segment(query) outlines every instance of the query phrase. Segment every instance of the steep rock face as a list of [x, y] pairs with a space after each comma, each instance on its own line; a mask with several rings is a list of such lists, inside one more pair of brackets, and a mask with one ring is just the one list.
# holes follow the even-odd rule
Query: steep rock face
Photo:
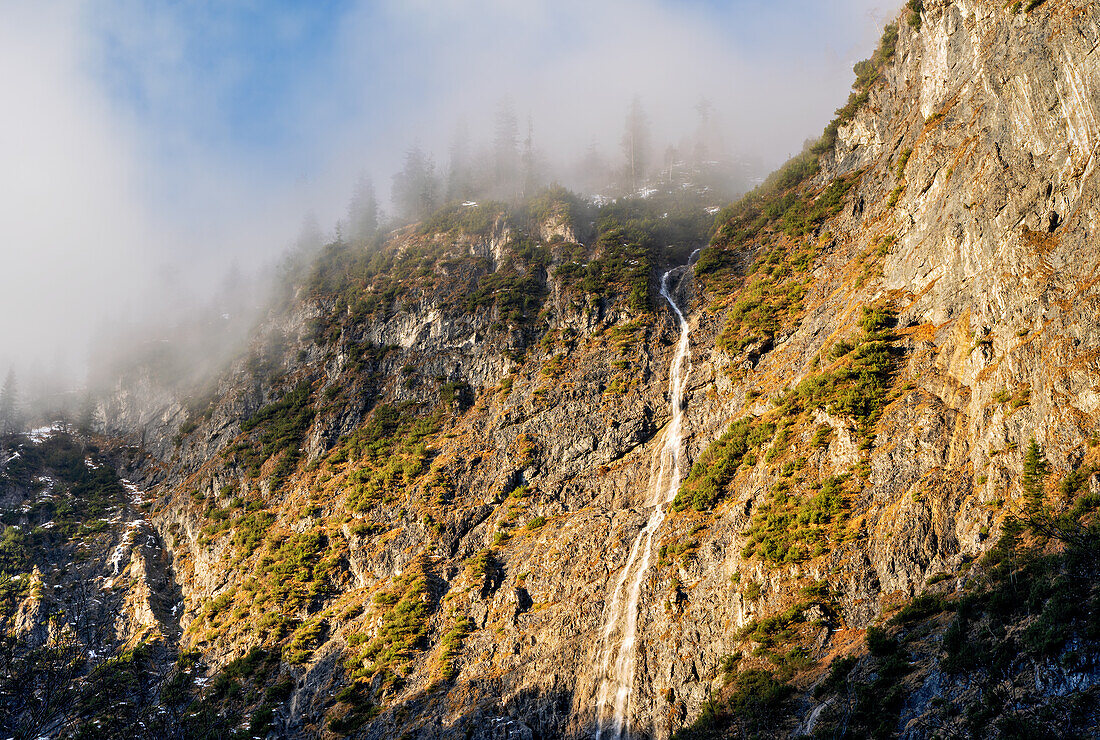
[[133, 439], [138, 444], [150, 446], [152, 452], [159, 457], [166, 457], [170, 454], [172, 438], [182, 419], [184, 412], [183, 405], [175, 394], [152, 379], [147, 372], [138, 371], [118, 382], [112, 393], [105, 395], [95, 410], [100, 429], [107, 436]]
[[[1098, 256], [1092, 243], [1097, 207], [1095, 152], [1100, 131], [1094, 111], [1100, 102], [1100, 69], [1095, 54], [1100, 35], [1095, 8], [1083, 3], [1048, 3], [1026, 15], [990, 3], [926, 2], [920, 32], [903, 27], [894, 64], [885, 71], [886, 84], [874, 90], [871, 101], [841, 133], [834, 163], [822, 177], [866, 167], [857, 198], [868, 205], [860, 220], [842, 217], [843, 228], [866, 238], [888, 233], [897, 238], [883, 262], [878, 290], [898, 297], [900, 325], [913, 327], [908, 369], [921, 377], [908, 406], [924, 405], [923, 419], [914, 419], [921, 438], [906, 446], [897, 427], [882, 430], [901, 449], [881, 461], [882, 469], [921, 473], [887, 487], [900, 492], [933, 467], [969, 481], [960, 486], [944, 479], [935, 489], [955, 489], [970, 501], [956, 500], [947, 510], [956, 512], [953, 537], [971, 553], [978, 545], [974, 531], [987, 521], [973, 509], [1015, 491], [1020, 457], [1029, 437], [1037, 438], [1058, 470], [1072, 469], [1080, 460], [1097, 411], [1095, 370], [1089, 367], [1098, 342], [1093, 283]], [[995, 398], [1005, 391], [1018, 401], [1009, 404]], [[900, 191], [893, 206], [889, 194]]]
[[[894, 55], [816, 174], [815, 192], [859, 173], [837, 214], [809, 236], [775, 238], [790, 252], [810, 243], [818, 250], [797, 321], [773, 338], [731, 349], [719, 340], [746, 283], [736, 283], [727, 297], [696, 290], [686, 277], [675, 296], [691, 310], [691, 369], [685, 403], [685, 456], [696, 461], [736, 418], [770, 419], [785, 393], [820, 375], [837, 343], [857, 337], [863, 305], [887, 305], [896, 313], [884, 405], [869, 429], [837, 409], [814, 408], [785, 431], [789, 454], [771, 439], [739, 461], [716, 502], [670, 515], [654, 539], [660, 551], [640, 584], [636, 670], [627, 714], [633, 734], [664, 739], [695, 717], [721, 679], [723, 659], [746, 645], [742, 629], [787, 609], [811, 582], [826, 582], [836, 604], [797, 627], [814, 661], [849, 648], [849, 630], [865, 627], [897, 598], [911, 596], [986, 550], [1005, 515], [1021, 507], [1020, 458], [1033, 437], [1059, 474], [1077, 467], [1096, 428], [1098, 327], [1095, 278], [1100, 253], [1091, 242], [1100, 202], [1094, 154], [1100, 138], [1100, 15], [1092, 3], [1051, 0], [1024, 14], [995, 2], [925, 0], [920, 28], [901, 22]], [[272, 328], [284, 344], [273, 360], [280, 373], [333, 400], [311, 418], [300, 467], [280, 485], [270, 483], [271, 460], [252, 475], [228, 453], [254, 414], [283, 395], [243, 361], [224, 379], [204, 420], [146, 474], [160, 486], [153, 524], [172, 553], [172, 572], [182, 591], [182, 645], [200, 647], [214, 668], [241, 654], [260, 637], [208, 616], [211, 599], [225, 597], [245, 610], [251, 580], [278, 543], [248, 555], [233, 538], [240, 525], [210, 533], [208, 518], [245, 493], [265, 502], [283, 539], [324, 530], [334, 561], [324, 593], [313, 595], [288, 626], [324, 623], [307, 656], [288, 667], [296, 687], [279, 721], [285, 735], [324, 735], [353, 711], [337, 696], [363, 645], [386, 634], [389, 602], [412, 589], [401, 578], [420, 573], [409, 608], [422, 604], [424, 631], [395, 664], [400, 682], [372, 678], [374, 708], [353, 729], [365, 737], [589, 737], [593, 735], [606, 604], [647, 516], [651, 480], [670, 414], [667, 392], [676, 325], [664, 304], [639, 318], [620, 299], [578, 300], [556, 274], [568, 258], [558, 246], [546, 273], [547, 341], [536, 345], [530, 329], [502, 317], [500, 309], [457, 310], [456, 290], [423, 290], [333, 337], [319, 338], [310, 324], [353, 308], [305, 298]], [[386, 404], [434, 404], [448, 411], [425, 441], [431, 472], [410, 473], [406, 488], [375, 508], [355, 508], [348, 499], [362, 482], [329, 456]], [[759, 516], [783, 506], [785, 487], [836, 479], [848, 522], [822, 537], [826, 547], [789, 558], [745, 553]], [[454, 239], [456, 251], [486, 260], [490, 274], [509, 262], [508, 236], [498, 222], [484, 239]], [[537, 234], [543, 241], [577, 241], [576, 228], [552, 219]], [[443, 642], [457, 629], [461, 648], [449, 658]], [[745, 265], [764, 247], [746, 246]]]
[[71, 701], [65, 681], [50, 670], [48, 658], [36, 665], [33, 651], [79, 659], [60, 672], [66, 680], [73, 678], [72, 665], [97, 671], [121, 651], [146, 641], [178, 642], [178, 610], [182, 606], [167, 547], [145, 516], [149, 499], [132, 483], [118, 478], [111, 467], [134, 468], [147, 464], [136, 448], [124, 448], [107, 455], [57, 425], [25, 437], [5, 437], [0, 458], [0, 488], [3, 492], [4, 586], [0, 612], [8, 636], [31, 651], [32, 659], [10, 643], [6, 643], [4, 686], [6, 696], [15, 688], [44, 697], [39, 707], [30, 702], [7, 703], [3, 726], [10, 731], [56, 731]]

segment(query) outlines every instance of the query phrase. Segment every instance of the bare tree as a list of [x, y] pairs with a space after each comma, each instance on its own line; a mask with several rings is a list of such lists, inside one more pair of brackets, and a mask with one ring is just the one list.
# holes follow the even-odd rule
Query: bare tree
[[10, 633], [0, 637], [0, 727], [6, 735], [20, 740], [55, 734], [65, 721], [78, 699], [77, 681], [84, 668], [84, 651], [70, 630], [63, 630], [44, 644], [33, 648]]

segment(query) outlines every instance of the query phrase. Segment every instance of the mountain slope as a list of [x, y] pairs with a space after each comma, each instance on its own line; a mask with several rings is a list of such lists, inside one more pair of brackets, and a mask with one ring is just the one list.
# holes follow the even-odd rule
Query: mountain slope
[[[295, 294], [263, 324], [249, 350], [205, 394], [166, 403], [132, 388], [101, 404], [103, 430], [144, 432], [145, 448], [127, 474], [154, 499], [147, 519], [171, 559], [165, 593], [180, 592], [179, 629], [160, 628], [161, 662], [210, 726], [299, 737], [587, 737], [625, 723], [630, 737], [684, 736], [1005, 734], [1044, 724], [1064, 734], [1095, 726], [1091, 503], [1096, 488], [1097, 364], [1096, 247], [1100, 15], [1091, 3], [1054, 0], [1006, 7], [997, 2], [913, 2], [870, 61], [857, 65], [854, 95], [821, 139], [744, 200], [727, 208], [691, 270], [680, 268], [707, 240], [706, 196], [627, 201], [597, 209], [561, 191], [519, 207], [457, 207], [371, 244], [332, 244], [297, 281]], [[655, 520], [650, 567], [638, 570], [636, 641], [621, 715], [597, 714], [609, 646], [619, 650], [622, 630], [607, 627], [617, 585]], [[670, 377], [680, 326], [657, 289], [665, 272], [690, 328], [683, 405], [683, 485], [655, 521], [657, 470], [670, 433]], [[49, 618], [40, 598], [28, 593], [19, 609]], [[1067, 642], [1032, 626], [1043, 620], [1072, 636]], [[93, 550], [105, 564], [114, 541]], [[1020, 651], [1006, 660], [997, 644]]]

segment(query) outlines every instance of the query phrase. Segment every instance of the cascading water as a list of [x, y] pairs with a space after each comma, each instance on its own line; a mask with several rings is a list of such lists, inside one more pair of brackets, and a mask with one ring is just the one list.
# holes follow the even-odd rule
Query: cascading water
[[689, 324], [669, 291], [669, 280], [673, 273], [687, 268], [683, 266], [667, 270], [661, 278], [660, 294], [668, 302], [680, 323], [680, 337], [670, 370], [669, 391], [672, 416], [659, 455], [659, 462], [650, 468], [650, 517], [634, 541], [625, 565], [617, 580], [606, 615], [606, 622], [601, 634], [600, 672], [601, 680], [597, 695], [597, 722], [596, 739], [620, 740], [629, 729], [628, 708], [635, 670], [638, 605], [642, 585], [650, 564], [654, 536], [664, 521], [667, 507], [676, 495], [681, 481], [682, 408], [686, 379], [690, 375]]

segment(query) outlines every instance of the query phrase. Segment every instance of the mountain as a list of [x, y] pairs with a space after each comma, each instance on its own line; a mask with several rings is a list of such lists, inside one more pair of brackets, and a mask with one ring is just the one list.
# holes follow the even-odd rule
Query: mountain
[[871, 59], [857, 65], [854, 92], [821, 139], [712, 221], [706, 192], [664, 193], [598, 206], [556, 189], [515, 207], [487, 203], [449, 207], [423, 222], [365, 242], [331, 244], [298, 274], [242, 353], [209, 386], [183, 394], [138, 369], [99, 402], [92, 430], [48, 429], [3, 443], [0, 595], [8, 637], [0, 651], [0, 723], [31, 736], [584, 738], [1082, 736], [1096, 734], [1100, 603], [1095, 515], [1100, 489], [1096, 247], [1100, 10], [1085, 1], [912, 0]]

